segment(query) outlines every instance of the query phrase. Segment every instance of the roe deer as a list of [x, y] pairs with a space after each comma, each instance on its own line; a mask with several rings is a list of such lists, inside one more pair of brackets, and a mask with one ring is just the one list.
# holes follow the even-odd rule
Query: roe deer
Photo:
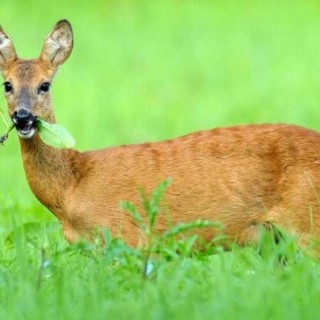
[[[224, 227], [224, 234], [241, 245], [255, 240], [261, 225], [275, 225], [296, 235], [301, 246], [308, 244], [311, 239], [319, 239], [320, 223], [320, 133], [292, 125], [256, 125], [242, 126], [198, 132], [168, 141], [127, 146], [113, 147], [97, 151], [81, 152], [69, 149], [57, 149], [44, 144], [39, 137], [36, 125], [36, 117], [55, 123], [50, 94], [50, 86], [57, 68], [69, 57], [73, 47], [73, 35], [69, 21], [60, 20], [46, 39], [39, 59], [18, 59], [12, 41], [0, 27], [0, 69], [4, 78], [4, 89], [10, 115], [15, 124], [20, 140], [24, 168], [30, 187], [40, 202], [52, 211], [61, 222], [65, 238], [72, 242], [91, 234], [95, 228], [107, 227], [113, 235], [121, 235], [130, 245], [137, 245], [141, 239], [138, 228], [130, 216], [125, 214], [119, 204], [121, 200], [131, 200], [139, 207], [137, 189], [142, 186], [148, 194], [159, 182], [171, 176], [173, 181], [167, 192], [166, 203], [172, 223], [187, 222], [197, 219], [220, 221]], [[196, 231], [209, 241], [216, 235], [214, 228]], [[167, 217], [159, 217], [156, 227], [159, 232], [166, 227]]]

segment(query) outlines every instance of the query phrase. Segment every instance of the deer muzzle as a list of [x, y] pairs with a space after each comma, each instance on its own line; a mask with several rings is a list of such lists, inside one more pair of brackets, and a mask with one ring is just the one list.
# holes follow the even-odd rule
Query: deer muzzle
[[35, 133], [36, 129], [36, 121], [37, 117], [33, 115], [32, 114], [27, 107], [18, 107], [12, 116], [13, 123], [14, 123], [18, 133], [19, 137], [23, 138], [24, 139], [28, 139], [32, 138]]

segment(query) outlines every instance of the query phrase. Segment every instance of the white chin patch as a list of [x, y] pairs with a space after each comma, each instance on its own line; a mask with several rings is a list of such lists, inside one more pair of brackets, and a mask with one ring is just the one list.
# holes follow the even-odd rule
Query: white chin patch
[[18, 134], [20, 138], [24, 139], [28, 139], [32, 138], [35, 133], [35, 128], [31, 128], [30, 130], [18, 130]]

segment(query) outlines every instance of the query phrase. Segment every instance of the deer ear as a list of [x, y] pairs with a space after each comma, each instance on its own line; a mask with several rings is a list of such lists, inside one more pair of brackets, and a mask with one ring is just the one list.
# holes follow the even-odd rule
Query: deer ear
[[55, 26], [53, 30], [47, 37], [44, 44], [40, 57], [41, 60], [46, 61], [50, 63], [55, 67], [57, 67], [65, 62], [71, 53], [73, 46], [73, 36], [72, 29], [70, 23], [66, 20], [60, 20]]
[[16, 52], [13, 44], [11, 40], [3, 30], [1, 26], [0, 27], [0, 71], [4, 70], [6, 65], [16, 60], [17, 58]]

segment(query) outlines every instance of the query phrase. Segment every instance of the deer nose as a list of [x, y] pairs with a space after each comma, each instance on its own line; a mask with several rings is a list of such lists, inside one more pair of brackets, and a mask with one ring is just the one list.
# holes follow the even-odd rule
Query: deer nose
[[14, 112], [12, 117], [13, 121], [17, 124], [25, 123], [32, 119], [33, 117], [31, 113], [28, 109], [24, 108], [20, 108]]

